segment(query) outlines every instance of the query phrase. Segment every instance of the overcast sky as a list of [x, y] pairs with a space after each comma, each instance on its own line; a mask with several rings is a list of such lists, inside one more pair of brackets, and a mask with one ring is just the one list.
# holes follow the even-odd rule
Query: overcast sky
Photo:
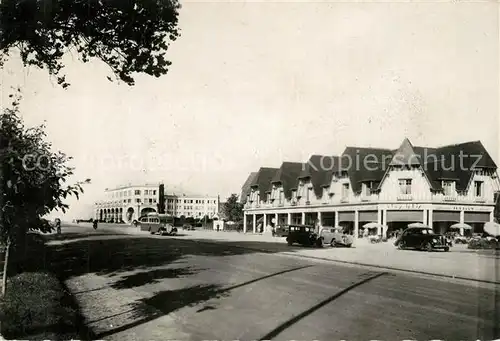
[[[24, 93], [22, 112], [28, 126], [46, 121], [49, 137], [55, 147], [73, 156], [78, 178], [91, 178], [93, 182], [83, 199], [72, 207], [71, 214], [77, 216], [103, 193], [104, 188], [132, 182], [165, 180], [167, 188], [202, 194], [220, 194], [222, 198], [239, 191], [248, 174], [262, 166], [279, 167], [282, 161], [305, 161], [312, 154], [340, 154], [346, 145], [397, 148], [406, 136], [414, 145], [435, 146], [480, 139], [498, 164], [499, 158], [499, 67], [498, 5], [494, 2], [399, 3], [281, 2], [268, 3], [184, 2], [180, 15], [181, 38], [172, 44], [169, 54], [172, 65], [168, 74], [160, 79], [140, 76], [135, 87], [108, 82], [109, 69], [99, 61], [82, 65], [74, 56], [68, 55], [67, 76], [72, 85], [68, 90], [62, 90], [42, 71], [24, 68], [14, 59], [1, 75], [3, 89], [10, 85], [22, 85]], [[8, 91], [3, 90], [4, 101]]]

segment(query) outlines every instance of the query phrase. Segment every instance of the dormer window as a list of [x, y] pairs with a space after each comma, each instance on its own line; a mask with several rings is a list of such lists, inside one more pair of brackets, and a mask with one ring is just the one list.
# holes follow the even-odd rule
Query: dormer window
[[297, 198], [299, 198], [303, 196], [304, 192], [304, 182], [305, 181], [301, 180], [299, 182], [299, 187], [297, 191]]
[[412, 193], [412, 179], [399, 179], [400, 194], [407, 195], [411, 195]]
[[349, 195], [349, 183], [344, 183], [342, 186], [342, 196], [343, 198], [347, 198]]
[[372, 190], [374, 187], [374, 185], [372, 181], [362, 182], [362, 193], [364, 196], [368, 196], [372, 194]]
[[453, 195], [454, 183], [455, 182], [451, 181], [445, 180], [447, 181], [442, 181], [442, 184], [443, 192], [445, 196], [449, 196]]
[[483, 182], [481, 181], [475, 181], [474, 184], [474, 193], [476, 197], [482, 197], [483, 193]]

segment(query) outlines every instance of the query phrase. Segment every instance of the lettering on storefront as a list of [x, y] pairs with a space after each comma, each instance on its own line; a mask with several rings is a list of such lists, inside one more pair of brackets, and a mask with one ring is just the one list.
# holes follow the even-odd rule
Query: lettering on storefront
[[419, 210], [423, 209], [423, 205], [422, 204], [408, 203], [403, 203], [401, 204], [390, 204], [384, 205], [384, 207], [383, 208], [391, 210]]
[[478, 206], [470, 206], [450, 205], [435, 205], [431, 207], [434, 210], [441, 210], [456, 211], [477, 212], [488, 212], [492, 211], [492, 207]]
[[371, 206], [365, 205], [361, 205], [359, 206], [339, 206], [334, 208], [338, 210], [339, 211], [356, 211], [354, 210], [363, 211], [371, 211], [375, 210], [375, 212], [378, 208], [378, 206], [376, 205], [369, 205]]

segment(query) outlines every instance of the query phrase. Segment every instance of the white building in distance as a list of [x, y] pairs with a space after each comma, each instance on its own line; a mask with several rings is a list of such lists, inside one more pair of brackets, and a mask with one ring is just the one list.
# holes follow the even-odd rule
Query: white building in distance
[[[152, 212], [157, 212], [160, 198], [159, 188], [160, 184], [130, 184], [110, 189], [105, 189], [104, 198], [94, 204], [94, 219], [107, 222], [121, 222], [130, 224], [137, 220], [142, 216]], [[219, 213], [219, 203], [220, 201], [218, 196], [183, 195], [169, 194], [165, 193], [165, 213], [178, 217], [184, 216], [185, 217], [202, 218], [205, 216], [212, 218]]]
[[202, 218], [205, 216], [212, 218], [219, 214], [219, 208], [220, 200], [218, 196], [193, 196], [170, 194], [166, 194], [166, 203], [165, 207], [166, 213], [178, 217], [184, 216], [185, 217]]

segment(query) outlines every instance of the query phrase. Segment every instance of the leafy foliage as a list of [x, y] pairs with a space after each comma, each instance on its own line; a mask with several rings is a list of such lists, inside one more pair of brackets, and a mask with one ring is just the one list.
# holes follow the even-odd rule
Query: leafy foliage
[[69, 196], [74, 195], [78, 198], [83, 191], [82, 184], [90, 183], [90, 179], [71, 185], [65, 185], [66, 180], [73, 174], [73, 168], [66, 164], [72, 159], [61, 152], [52, 152], [50, 143], [45, 140], [46, 135], [43, 126], [26, 129], [18, 113], [19, 97], [15, 97], [12, 108], [6, 108], [0, 116], [0, 164], [2, 172], [0, 179], [3, 185], [4, 198], [0, 202], [0, 207], [3, 213], [0, 222], [0, 233], [4, 243], [9, 239], [15, 242], [16, 237], [22, 235], [29, 229], [40, 229], [45, 230], [50, 228], [48, 222], [40, 218], [55, 209], [61, 209], [64, 213], [69, 206], [63, 201]]
[[100, 59], [109, 66], [117, 78], [130, 85], [134, 85], [133, 73], [143, 73], [157, 77], [166, 74], [171, 63], [165, 57], [170, 41], [174, 41], [181, 35], [177, 27], [180, 5], [177, 0], [1, 0], [0, 8], [0, 67], [13, 48], [17, 48], [25, 66], [31, 65], [48, 69], [49, 73], [57, 78], [58, 83], [65, 88], [69, 85], [61, 71], [64, 67], [62, 59], [66, 52], [76, 50], [82, 61], [87, 62], [93, 58]]
[[231, 221], [237, 222], [243, 220], [243, 206], [242, 204], [238, 202], [238, 195], [236, 194], [231, 194], [231, 196], [227, 198], [226, 202], [223, 204], [222, 211], [223, 215], [226, 220]]

